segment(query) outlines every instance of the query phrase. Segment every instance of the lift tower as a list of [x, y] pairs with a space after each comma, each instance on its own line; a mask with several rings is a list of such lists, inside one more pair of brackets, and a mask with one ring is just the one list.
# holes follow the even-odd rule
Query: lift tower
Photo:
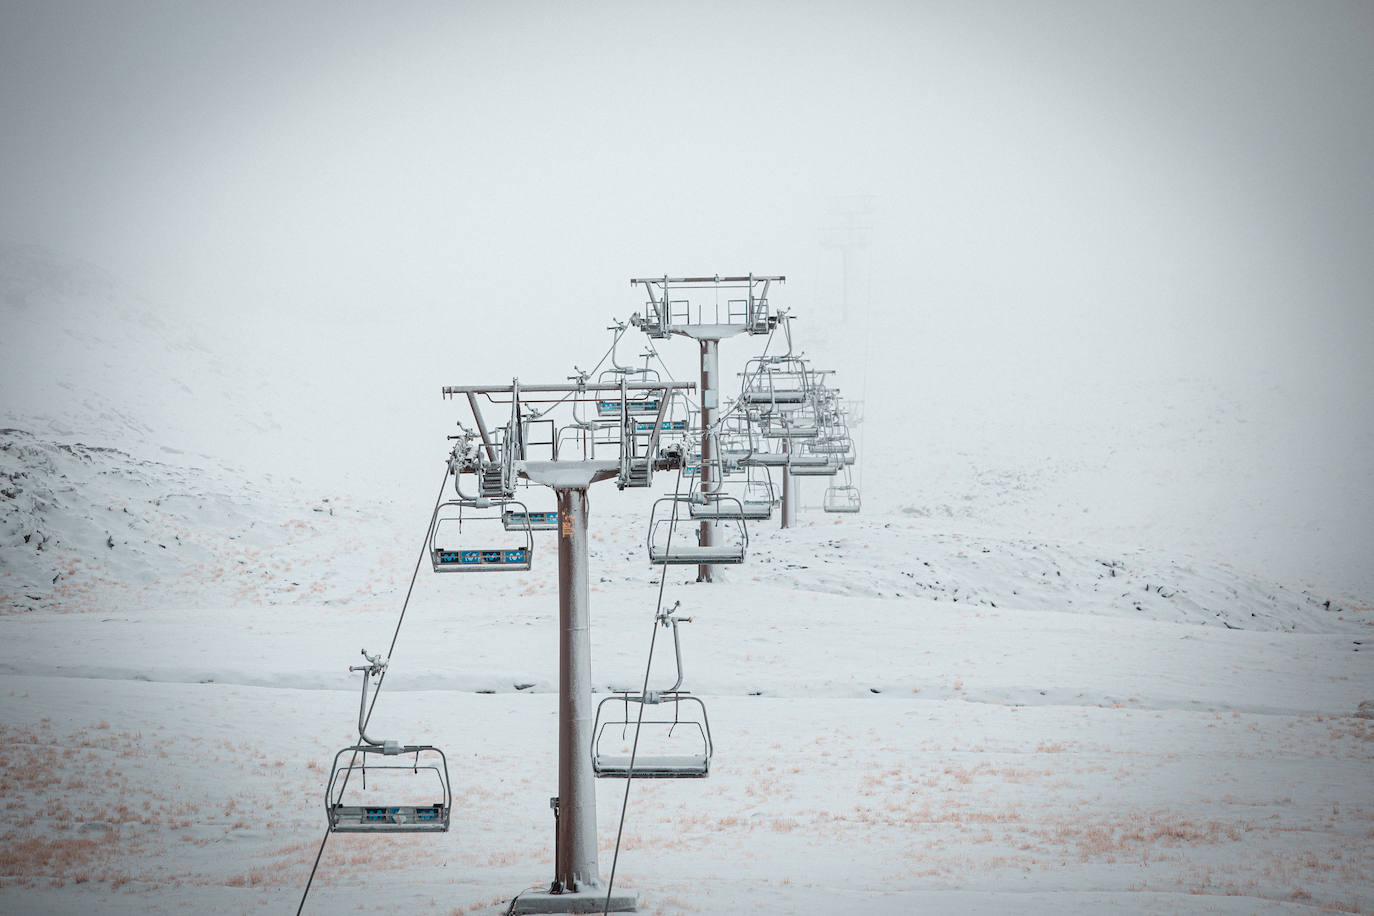
[[836, 198], [831, 204], [827, 226], [822, 228], [822, 247], [839, 251], [841, 258], [841, 320], [847, 326], [850, 302], [849, 293], [852, 255], [867, 249], [871, 243], [872, 233], [871, 221], [874, 209], [874, 195], [862, 194]]
[[[785, 276], [749, 276], [678, 277], [632, 278], [632, 286], [643, 286], [648, 297], [643, 314], [635, 313], [630, 320], [650, 337], [664, 339], [674, 334], [698, 340], [700, 351], [701, 434], [700, 487], [702, 494], [714, 493], [721, 483], [716, 479], [713, 431], [720, 407], [718, 345], [721, 340], [743, 333], [754, 335], [771, 333], [780, 318], [769, 306], [768, 293], [771, 282], [785, 282]], [[716, 521], [702, 520], [700, 527], [700, 543], [703, 548], [716, 546]], [[712, 565], [698, 565], [698, 582], [712, 582]], [[723, 309], [720, 299], [721, 290], [728, 294]], [[709, 305], [704, 301], [711, 293], [715, 297]]]
[[[521, 483], [548, 486], [556, 493], [560, 618], [559, 643], [558, 796], [552, 801], [556, 819], [555, 878], [547, 893], [520, 893], [511, 908], [513, 913], [555, 913], [635, 910], [634, 895], [621, 893], [608, 900], [598, 864], [594, 774], [591, 753], [595, 715], [591, 687], [588, 551], [588, 489], [596, 482], [614, 479], [620, 488], [650, 486], [653, 472], [681, 467], [681, 448], [660, 448], [660, 435], [672, 393], [693, 389], [691, 382], [592, 384], [581, 378], [567, 384], [483, 386], [445, 386], [444, 397], [466, 396], [477, 430], [461, 439], [450, 460], [460, 507], [479, 511], [510, 502]], [[477, 571], [528, 567], [532, 552], [529, 513], [500, 512], [507, 530], [524, 531], [527, 546], [500, 550], [484, 544], [465, 551], [438, 543], [438, 511], [431, 525], [430, 547], [436, 571]], [[482, 402], [510, 408], [503, 427], [489, 428], [482, 413]], [[462, 485], [465, 474], [472, 483], [466, 492]]]

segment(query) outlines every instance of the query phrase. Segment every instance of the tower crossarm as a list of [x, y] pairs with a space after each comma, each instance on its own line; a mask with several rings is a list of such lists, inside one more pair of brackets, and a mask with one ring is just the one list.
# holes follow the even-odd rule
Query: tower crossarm
[[[647, 296], [644, 313], [633, 315], [630, 322], [652, 337], [663, 338], [675, 333], [691, 336], [727, 336], [742, 330], [752, 334], [763, 334], [772, 331], [778, 323], [778, 315], [769, 310], [768, 289], [773, 282], [786, 282], [783, 275], [750, 275], [740, 276], [676, 277], [671, 276], [631, 278], [630, 285], [643, 287]], [[725, 302], [721, 301], [721, 292], [725, 292]]]

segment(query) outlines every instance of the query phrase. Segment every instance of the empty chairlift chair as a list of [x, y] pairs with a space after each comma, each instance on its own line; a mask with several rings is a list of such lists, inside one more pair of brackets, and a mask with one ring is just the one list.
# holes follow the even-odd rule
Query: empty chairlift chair
[[804, 443], [789, 454], [788, 472], [797, 477], [806, 476], [835, 476], [843, 465], [842, 455], [828, 454], [816, 452], [809, 447], [809, 443]]
[[[657, 420], [660, 443], [678, 442], [687, 437], [693, 424], [691, 418], [692, 407], [681, 390], [669, 393], [667, 409], [664, 416]], [[656, 419], [654, 415], [645, 415], [643, 411], [631, 410], [633, 421], [633, 432], [639, 436], [654, 431]], [[649, 401], [657, 411], [658, 400]]]
[[853, 444], [852, 439], [846, 430], [841, 430], [830, 429], [819, 435], [807, 445], [812, 452], [823, 454], [834, 454], [845, 455], [853, 450]]
[[761, 357], [750, 360], [746, 365], [740, 399], [741, 403], [749, 406], [784, 407], [800, 405], [810, 399], [813, 387], [807, 363], [803, 358], [791, 356]]
[[688, 501], [689, 515], [696, 520], [734, 520], [746, 518], [746, 510], [741, 498], [744, 481], [735, 482], [728, 479], [727, 467], [722, 457], [718, 441], [713, 449], [715, 453], [710, 463], [712, 482], [708, 490], [699, 477], [693, 482]]
[[858, 513], [861, 507], [860, 491], [852, 482], [847, 468], [841, 483], [833, 484], [826, 489], [823, 502], [823, 510], [828, 513]]
[[770, 519], [774, 507], [779, 502], [772, 484], [771, 477], [765, 468], [750, 468], [743, 499], [744, 519], [752, 521]]
[[691, 517], [698, 520], [713, 519], [732, 519], [741, 518], [747, 521], [768, 520], [777, 501], [766, 468], [750, 466], [743, 480], [723, 479], [715, 492], [701, 492], [698, 486], [693, 488], [689, 510]]
[[514, 500], [479, 500], [447, 501], [436, 507], [430, 526], [428, 547], [434, 572], [474, 572], [527, 570], [531, 568], [533, 545], [533, 519], [524, 504]]
[[810, 440], [817, 438], [820, 430], [816, 423], [815, 413], [808, 403], [792, 407], [775, 409], [761, 412], [760, 434], [767, 439]]
[[735, 520], [745, 518], [745, 508], [741, 499], [723, 490], [706, 493], [695, 489], [689, 502], [689, 516], [696, 520]]
[[522, 531], [527, 528], [538, 531], [549, 530], [555, 530], [557, 526], [558, 514], [556, 510], [536, 511], [523, 511], [508, 507], [503, 513], [502, 519], [505, 530], [510, 531]]
[[732, 403], [726, 407], [727, 420], [717, 439], [717, 452], [725, 469], [733, 471], [745, 466], [742, 461], [750, 457], [753, 451], [747, 413], [735, 410]]
[[[659, 399], [641, 396], [633, 398], [627, 398], [624, 403], [624, 408], [631, 416], [657, 415], [659, 411]], [[597, 414], [603, 418], [620, 416], [623, 402], [619, 399], [604, 398], [597, 401]]]
[[501, 518], [503, 527], [506, 531], [523, 532], [527, 529], [534, 531], [556, 530], [558, 523], [558, 513], [556, 508], [540, 510], [530, 509], [519, 503], [508, 501], [503, 505]]
[[595, 775], [602, 778], [702, 778], [709, 774], [713, 747], [705, 704], [681, 687], [683, 676], [678, 623], [692, 620], [673, 616], [674, 609], [659, 614], [659, 624], [672, 627], [678, 679], [669, 689], [644, 694], [632, 691], [618, 691], [599, 702], [593, 729], [592, 764]]
[[770, 437], [762, 435], [759, 431], [765, 422], [762, 416], [756, 413], [751, 415], [751, 428], [747, 451], [735, 457], [736, 464], [745, 468], [762, 468], [787, 466], [788, 454], [779, 441], [780, 437]]
[[[390, 740], [376, 741], [366, 735], [368, 679], [382, 673], [387, 663], [363, 651], [369, 665], [349, 667], [351, 671], [364, 673], [359, 716], [359, 743], [341, 750], [336, 754], [326, 789], [325, 804], [329, 828], [333, 832], [369, 833], [444, 832], [450, 828], [452, 795], [445, 753], [436, 746], [405, 744]], [[345, 803], [345, 794], [355, 797], [357, 803]]]
[[[712, 520], [691, 518], [690, 495], [662, 497], [655, 502], [651, 515], [647, 544], [650, 562], [657, 565], [710, 565], [739, 564], [744, 561], [748, 540], [747, 529], [742, 515], [731, 518], [720, 517]], [[708, 545], [700, 544], [700, 525], [704, 522], [713, 523], [721, 539], [720, 543]]]

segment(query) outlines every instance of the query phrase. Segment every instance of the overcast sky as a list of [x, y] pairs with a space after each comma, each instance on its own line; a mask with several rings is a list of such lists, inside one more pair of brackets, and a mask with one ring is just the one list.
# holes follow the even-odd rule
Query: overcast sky
[[[441, 384], [562, 377], [604, 350], [606, 320], [639, 307], [627, 278], [647, 274], [759, 272], [789, 276], [775, 301], [797, 311], [799, 340], [835, 341], [852, 390], [866, 349], [865, 385], [904, 392], [884, 406], [928, 419], [927, 428], [964, 440], [973, 431], [1035, 454], [1076, 449], [1078, 440], [1031, 442], [1027, 431], [1158, 379], [1200, 378], [1249, 404], [1281, 390], [1269, 443], [1291, 464], [1316, 438], [1368, 492], [1374, 328], [1374, 4], [1353, 2], [620, 3], [0, 2], [0, 241], [41, 244], [103, 266], [169, 314], [217, 327], [229, 345], [276, 353], [304, 375], [367, 381], [353, 414], [433, 396]], [[838, 334], [839, 254], [822, 246], [840, 198], [871, 194], [872, 245], [851, 264], [852, 323]], [[1342, 500], [1335, 490], [1305, 494], [1320, 504]]]

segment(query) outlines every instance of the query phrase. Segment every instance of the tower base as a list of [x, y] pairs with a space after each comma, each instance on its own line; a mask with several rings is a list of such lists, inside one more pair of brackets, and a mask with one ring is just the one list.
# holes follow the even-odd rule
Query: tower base
[[507, 911], [508, 916], [521, 916], [525, 914], [548, 914], [620, 912], [635, 912], [637, 908], [637, 896], [634, 892], [616, 891], [611, 894], [609, 908], [606, 907], [607, 895], [604, 889], [591, 889], [554, 894], [547, 891], [525, 891], [515, 897]]

